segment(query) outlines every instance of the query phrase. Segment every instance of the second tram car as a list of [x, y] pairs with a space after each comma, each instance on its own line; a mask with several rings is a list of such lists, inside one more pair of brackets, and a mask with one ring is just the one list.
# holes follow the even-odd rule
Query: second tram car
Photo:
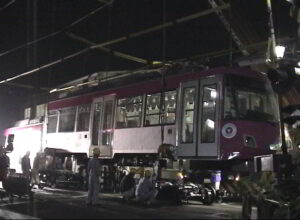
[[[6, 130], [5, 135], [15, 134], [15, 153], [20, 157], [22, 153], [34, 146], [34, 152], [52, 149], [55, 152], [64, 152], [64, 157], [59, 160], [63, 163], [72, 156], [80, 155], [87, 158], [91, 156], [92, 148], [99, 148], [101, 153], [100, 159], [117, 166], [154, 166], [155, 162], [161, 155], [161, 147], [166, 145], [169, 155], [174, 159], [182, 162], [177, 167], [168, 162], [166, 167], [173, 168], [183, 167], [186, 171], [201, 169], [213, 169], [220, 170], [232, 160], [249, 160], [255, 156], [271, 153], [280, 142], [279, 121], [279, 116], [276, 97], [266, 76], [261, 73], [245, 68], [220, 68], [182, 74], [166, 75], [163, 87], [160, 79], [153, 79], [105, 89], [100, 88], [93, 92], [52, 101], [44, 105], [46, 115], [35, 122], [29, 119], [27, 125], [22, 125]], [[33, 161], [35, 155], [33, 151], [31, 157]], [[21, 131], [27, 132], [25, 138]], [[35, 137], [28, 133], [34, 131]], [[76, 166], [71, 169], [77, 172]], [[34, 141], [35, 145], [30, 144]]]

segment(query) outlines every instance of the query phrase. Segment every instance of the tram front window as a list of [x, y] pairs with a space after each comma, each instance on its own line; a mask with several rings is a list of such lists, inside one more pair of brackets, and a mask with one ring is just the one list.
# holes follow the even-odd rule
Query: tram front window
[[226, 77], [225, 88], [224, 113], [224, 119], [237, 119], [252, 120], [261, 121], [278, 122], [279, 118], [277, 103], [276, 97], [269, 83], [256, 79], [245, 77], [230, 75]]

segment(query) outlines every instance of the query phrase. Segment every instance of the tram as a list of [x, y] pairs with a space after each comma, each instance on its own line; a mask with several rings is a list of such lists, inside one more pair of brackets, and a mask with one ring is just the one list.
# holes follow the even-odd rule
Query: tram
[[219, 170], [232, 166], [232, 161], [247, 161], [258, 155], [270, 154], [280, 145], [279, 116], [277, 98], [273, 91], [266, 75], [247, 68], [221, 68], [172, 74], [166, 74], [163, 78], [151, 77], [146, 80], [122, 84], [111, 84], [105, 87], [98, 86], [90, 92], [80, 93], [41, 104], [36, 106], [36, 116], [29, 116], [14, 127], [5, 130], [5, 136], [15, 134], [14, 150], [11, 154], [11, 167], [20, 171], [19, 159], [27, 150], [31, 151], [31, 162], [37, 152], [53, 152], [66, 169], [69, 160], [71, 172], [84, 172], [84, 161], [91, 157], [93, 148], [100, 148], [102, 164], [108, 164], [106, 171], [108, 177], [114, 169], [109, 166], [120, 167], [128, 166], [143, 167], [156, 167], [157, 161], [167, 156], [163, 171], [162, 177], [168, 178], [172, 175], [166, 171], [183, 169], [190, 172], [202, 169]]

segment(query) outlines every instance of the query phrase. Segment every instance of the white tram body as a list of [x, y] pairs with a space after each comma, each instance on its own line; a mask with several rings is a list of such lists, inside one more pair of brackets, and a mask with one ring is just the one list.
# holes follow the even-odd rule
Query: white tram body
[[[127, 85], [98, 90], [80, 95], [55, 100], [43, 105], [45, 109], [45, 116], [39, 117], [41, 124], [30, 124], [22, 125], [6, 130], [5, 135], [15, 134], [15, 140], [14, 145], [16, 158], [28, 150], [32, 151], [32, 158], [37, 150], [56, 149], [71, 153], [83, 153], [90, 157], [93, 148], [98, 147], [101, 153], [100, 157], [104, 159], [124, 158], [137, 156], [158, 155], [159, 147], [162, 142], [174, 146], [172, 153], [178, 158], [188, 159], [215, 160], [227, 160], [234, 157], [247, 158], [272, 152], [270, 148], [276, 146], [279, 142], [278, 112], [276, 108], [276, 98], [268, 82], [267, 78], [260, 73], [244, 68], [220, 68], [211, 70], [166, 76], [165, 80], [166, 84], [163, 89], [161, 79], [148, 80]], [[29, 126], [36, 128], [35, 133], [20, 134]], [[23, 135], [27, 138], [18, 138]], [[19, 143], [17, 139], [23, 139]]]

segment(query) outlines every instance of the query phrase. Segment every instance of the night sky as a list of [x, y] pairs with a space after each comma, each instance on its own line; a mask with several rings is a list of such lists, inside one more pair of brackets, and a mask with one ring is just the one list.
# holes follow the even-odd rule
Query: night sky
[[[52, 62], [85, 49], [88, 45], [69, 37], [68, 32], [98, 44], [139, 32], [151, 27], [196, 13], [210, 9], [210, 4], [205, 0], [117, 0], [113, 1], [105, 0], [0, 0], [0, 24], [1, 28], [0, 41], [0, 81], [4, 80]], [[204, 54], [232, 49], [237, 50], [235, 43], [231, 43], [229, 34], [225, 29], [219, 18], [215, 13], [211, 14], [137, 37], [126, 40], [106, 46], [109, 49], [152, 61], [188, 59], [200, 55], [202, 60]], [[143, 67], [143, 64], [121, 58], [99, 50], [93, 49], [65, 61], [10, 82], [32, 86], [32, 90], [16, 86], [0, 84], [0, 130], [9, 126], [11, 122], [21, 117], [25, 103], [34, 94], [44, 92], [40, 88], [51, 88], [77, 78], [99, 71], [128, 70]], [[232, 2], [232, 9], [224, 11], [225, 16], [231, 17], [231, 21], [246, 44], [251, 44], [266, 41], [269, 34], [266, 1], [258, 0], [238, 0], [228, 1], [224, 3]], [[273, 0], [273, 8], [276, 37], [295, 36], [297, 24], [288, 16], [290, 5], [286, 0]], [[230, 55], [226, 54], [220, 57], [210, 57], [210, 67], [228, 65]], [[53, 33], [58, 33], [53, 36], [27, 46], [22, 45]], [[99, 11], [75, 24], [73, 23], [97, 9]], [[265, 53], [265, 51], [253, 50], [254, 55]], [[239, 52], [234, 54], [234, 59], [243, 55]], [[12, 49], [16, 49], [9, 53]]]

